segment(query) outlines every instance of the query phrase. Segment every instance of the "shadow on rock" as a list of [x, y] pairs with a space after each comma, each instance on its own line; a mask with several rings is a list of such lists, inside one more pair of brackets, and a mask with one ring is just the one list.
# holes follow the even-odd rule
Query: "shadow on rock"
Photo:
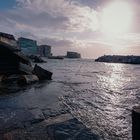
[[94, 134], [80, 122], [75, 118], [68, 120], [64, 122], [51, 125], [47, 127], [47, 131], [48, 135], [51, 139], [52, 140], [102, 140], [95, 134]]

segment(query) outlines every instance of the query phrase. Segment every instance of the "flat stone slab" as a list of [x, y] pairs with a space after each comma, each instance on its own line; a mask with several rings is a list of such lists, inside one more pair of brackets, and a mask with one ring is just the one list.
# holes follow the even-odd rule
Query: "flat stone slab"
[[48, 136], [52, 139], [50, 140], [100, 140], [100, 138], [95, 134], [94, 134], [79, 121], [75, 118], [70, 118], [69, 120], [65, 120], [65, 121], [50, 125], [46, 127], [47, 132]]
[[5, 132], [20, 128], [24, 128], [24, 127], [27, 121], [28, 122], [30, 123], [30, 124], [38, 122], [43, 121], [45, 118], [42, 112], [40, 111], [42, 110], [36, 109], [29, 110], [25, 109], [18, 109], [7, 108], [3, 109], [0, 109], [0, 133], [5, 133]]
[[26, 139], [31, 140], [101, 140], [98, 136], [94, 134], [80, 122], [70, 114], [63, 114], [58, 116], [52, 117], [39, 123], [32, 124], [32, 125], [26, 128], [13, 130], [4, 134], [5, 135], [0, 135], [2, 139], [3, 140], [28, 140]]

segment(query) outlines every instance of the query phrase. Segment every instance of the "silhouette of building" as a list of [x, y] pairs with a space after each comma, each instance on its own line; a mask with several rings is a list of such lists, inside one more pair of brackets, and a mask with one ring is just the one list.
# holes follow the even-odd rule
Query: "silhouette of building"
[[81, 54], [76, 52], [69, 52], [68, 50], [67, 55], [66, 57], [69, 58], [81, 58]]
[[53, 56], [52, 55], [51, 50], [51, 46], [47, 45], [40, 45], [38, 49], [39, 49], [39, 52], [40, 56], [47, 57]]
[[37, 54], [37, 41], [35, 40], [30, 39], [21, 37], [18, 39], [18, 43], [20, 47], [22, 52], [27, 55], [30, 55], [35, 54], [33, 55]]

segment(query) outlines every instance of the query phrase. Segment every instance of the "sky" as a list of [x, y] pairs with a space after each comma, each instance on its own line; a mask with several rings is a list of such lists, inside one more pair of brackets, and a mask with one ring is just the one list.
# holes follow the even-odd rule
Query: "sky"
[[39, 45], [42, 44], [47, 44], [52, 46], [52, 53], [55, 55], [65, 55], [67, 51], [75, 51], [80, 52], [83, 58], [96, 58], [102, 55], [114, 54], [127, 55], [140, 55], [140, 25], [139, 27], [140, 19], [140, 0], [0, 0], [0, 31], [12, 34], [14, 34], [16, 38], [21, 37], [25, 37], [37, 40]]

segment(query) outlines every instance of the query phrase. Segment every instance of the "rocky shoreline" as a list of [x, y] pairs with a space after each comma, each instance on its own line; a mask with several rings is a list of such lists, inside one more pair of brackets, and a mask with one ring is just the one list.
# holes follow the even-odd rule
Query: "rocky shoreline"
[[[98, 136], [92, 133], [88, 128], [72, 115], [69, 108], [64, 104], [62, 99], [59, 97], [63, 97], [63, 93], [57, 93], [57, 91], [59, 91], [61, 87], [61, 83], [57, 83], [53, 82], [47, 84], [43, 82], [43, 83], [32, 85], [32, 86], [27, 88], [27, 87], [24, 88], [19, 90], [19, 87], [14, 85], [9, 86], [10, 89], [6, 89], [1, 87], [1, 89], [5, 89], [5, 94], [1, 96], [0, 101], [0, 140], [100, 140]], [[15, 87], [17, 88], [18, 92], [16, 92]], [[14, 87], [14, 89], [10, 88]], [[47, 87], [47, 91], [46, 93], [46, 89]], [[55, 88], [51, 88], [54, 87], [55, 85]]]
[[94, 134], [79, 121], [74, 117], [66, 110], [64, 109], [58, 112], [53, 111], [48, 109], [42, 111], [39, 109], [33, 109], [33, 108], [28, 110], [24, 109], [12, 109], [9, 108], [5, 109], [0, 109], [0, 136], [0, 140], [99, 140], [100, 138], [96, 135]]

